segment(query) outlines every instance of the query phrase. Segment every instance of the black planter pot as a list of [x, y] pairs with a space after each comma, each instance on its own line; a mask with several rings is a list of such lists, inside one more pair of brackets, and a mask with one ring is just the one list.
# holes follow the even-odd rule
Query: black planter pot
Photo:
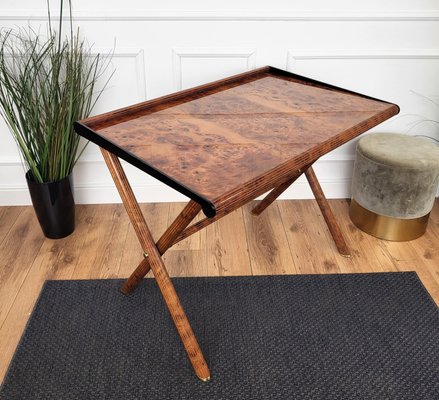
[[31, 179], [29, 172], [26, 172], [26, 179], [35, 211], [40, 224], [45, 236], [52, 239], [57, 239], [65, 237], [69, 235], [74, 231], [75, 225], [75, 206], [73, 194], [73, 181], [72, 174], [60, 181], [48, 183], [37, 183]]

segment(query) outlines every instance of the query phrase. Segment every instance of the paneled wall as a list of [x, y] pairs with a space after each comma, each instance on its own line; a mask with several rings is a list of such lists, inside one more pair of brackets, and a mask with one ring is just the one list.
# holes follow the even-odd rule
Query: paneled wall
[[[268, 64], [399, 104], [401, 108], [400, 115], [376, 128], [381, 131], [439, 135], [435, 125], [424, 120], [439, 120], [439, 108], [429, 100], [439, 100], [439, 3], [433, 0], [388, 0], [361, 2], [342, 0], [327, 2], [323, 0], [294, 1], [227, 0], [220, 2], [207, 2], [199, 0], [150, 2], [130, 0], [121, 1], [109, 0], [73, 0], [75, 21], [96, 52], [114, 53], [109, 72], [114, 69], [114, 75], [94, 113], [103, 112]], [[77, 203], [119, 202], [119, 198], [97, 148], [90, 143], [74, 171]], [[15, 144], [4, 123], [0, 120], [0, 204], [26, 204], [30, 202], [24, 178], [24, 173]], [[355, 143], [350, 143], [319, 160], [315, 170], [328, 197], [349, 197]], [[5, 27], [30, 25], [44, 28], [46, 17], [46, 0], [1, 0], [0, 5], [0, 26]], [[133, 168], [127, 167], [127, 172], [140, 201], [169, 201], [184, 200], [183, 196]], [[284, 198], [306, 198], [312, 196], [305, 180], [300, 180], [284, 194]], [[54, 16], [59, 3], [51, 0]]]

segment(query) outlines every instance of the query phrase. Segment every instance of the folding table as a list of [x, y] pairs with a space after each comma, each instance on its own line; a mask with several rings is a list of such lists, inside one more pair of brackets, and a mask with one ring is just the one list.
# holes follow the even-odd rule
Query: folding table
[[[266, 192], [271, 191], [253, 210], [253, 214], [258, 215], [300, 176], [305, 174], [328, 226], [337, 248], [342, 255], [349, 256], [349, 250], [312, 168], [313, 163], [325, 154], [398, 113], [399, 106], [268, 66], [267, 66], [241, 74], [76, 122], [75, 131], [99, 146], [141, 244], [144, 258], [121, 289], [124, 294], [130, 293], [151, 269], [197, 376], [204, 381], [210, 380], [210, 372], [161, 257], [174, 244], [184, 239]], [[190, 201], [156, 243], [152, 237], [120, 162], [119, 157], [188, 197]], [[201, 209], [206, 217], [195, 224], [189, 225]]]

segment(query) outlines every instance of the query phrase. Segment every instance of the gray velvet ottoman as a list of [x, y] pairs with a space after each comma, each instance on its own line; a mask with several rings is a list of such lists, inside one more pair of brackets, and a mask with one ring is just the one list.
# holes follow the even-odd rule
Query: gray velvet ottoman
[[424, 233], [427, 226], [429, 214], [433, 206], [439, 182], [439, 148], [427, 139], [400, 134], [374, 133], [363, 137], [357, 145], [352, 187], [352, 199], [350, 209], [350, 218], [356, 226], [367, 233], [386, 240], [402, 241], [415, 239]]

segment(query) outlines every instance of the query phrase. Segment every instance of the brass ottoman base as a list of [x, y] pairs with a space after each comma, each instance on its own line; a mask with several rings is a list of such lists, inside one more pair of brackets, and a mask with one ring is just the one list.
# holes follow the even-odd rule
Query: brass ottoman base
[[373, 236], [390, 241], [407, 241], [415, 239], [421, 236], [425, 233], [427, 226], [430, 213], [418, 218], [410, 219], [402, 219], [380, 215], [366, 209], [353, 199], [351, 201], [349, 214], [352, 221], [359, 229]]

